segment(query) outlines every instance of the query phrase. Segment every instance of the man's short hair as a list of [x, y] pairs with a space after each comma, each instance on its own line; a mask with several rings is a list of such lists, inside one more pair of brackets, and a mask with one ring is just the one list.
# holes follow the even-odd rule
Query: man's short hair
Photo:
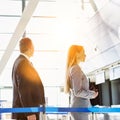
[[24, 53], [30, 49], [33, 44], [31, 39], [26, 37], [27, 38], [23, 38], [21, 39], [19, 45], [21, 54], [22, 53]]

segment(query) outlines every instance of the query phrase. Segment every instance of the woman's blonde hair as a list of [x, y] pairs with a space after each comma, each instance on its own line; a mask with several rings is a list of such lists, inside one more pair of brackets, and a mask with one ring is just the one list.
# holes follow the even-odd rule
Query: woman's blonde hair
[[73, 45], [69, 48], [68, 53], [67, 59], [66, 70], [66, 77], [64, 89], [65, 93], [69, 93], [70, 91], [71, 86], [70, 85], [70, 81], [69, 72], [69, 68], [76, 64], [78, 64], [77, 61], [78, 63], [77, 59], [77, 55], [81, 53], [83, 50], [84, 52], [84, 50], [83, 46], [77, 45]]

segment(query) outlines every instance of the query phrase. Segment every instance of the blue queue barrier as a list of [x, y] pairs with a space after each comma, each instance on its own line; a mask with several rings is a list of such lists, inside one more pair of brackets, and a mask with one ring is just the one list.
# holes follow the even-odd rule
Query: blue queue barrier
[[25, 112], [23, 113], [28, 112], [45, 112], [47, 114], [67, 114], [69, 112], [84, 112], [99, 113], [118, 113], [120, 112], [120, 108], [100, 108], [96, 107], [84, 108], [76, 108], [62, 107], [29, 107], [27, 108], [0, 108], [0, 113], [21, 113]]

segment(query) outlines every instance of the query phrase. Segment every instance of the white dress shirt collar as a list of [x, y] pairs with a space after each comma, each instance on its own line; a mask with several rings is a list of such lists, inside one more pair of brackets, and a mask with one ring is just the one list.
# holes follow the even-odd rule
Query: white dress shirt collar
[[19, 53], [22, 55], [27, 59], [30, 60], [30, 58], [26, 55], [23, 53]]

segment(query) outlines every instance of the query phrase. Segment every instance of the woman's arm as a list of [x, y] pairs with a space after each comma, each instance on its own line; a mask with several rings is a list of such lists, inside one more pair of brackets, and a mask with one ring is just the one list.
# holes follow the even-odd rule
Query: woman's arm
[[80, 97], [84, 98], [91, 99], [96, 97], [98, 93], [94, 91], [88, 89], [84, 89], [83, 86], [83, 80], [87, 78], [85, 77], [84, 76], [79, 66], [75, 65], [77, 66], [75, 66], [72, 68], [71, 69], [70, 74], [71, 78], [71, 82], [72, 86], [71, 84], [73, 92], [76, 97]]

